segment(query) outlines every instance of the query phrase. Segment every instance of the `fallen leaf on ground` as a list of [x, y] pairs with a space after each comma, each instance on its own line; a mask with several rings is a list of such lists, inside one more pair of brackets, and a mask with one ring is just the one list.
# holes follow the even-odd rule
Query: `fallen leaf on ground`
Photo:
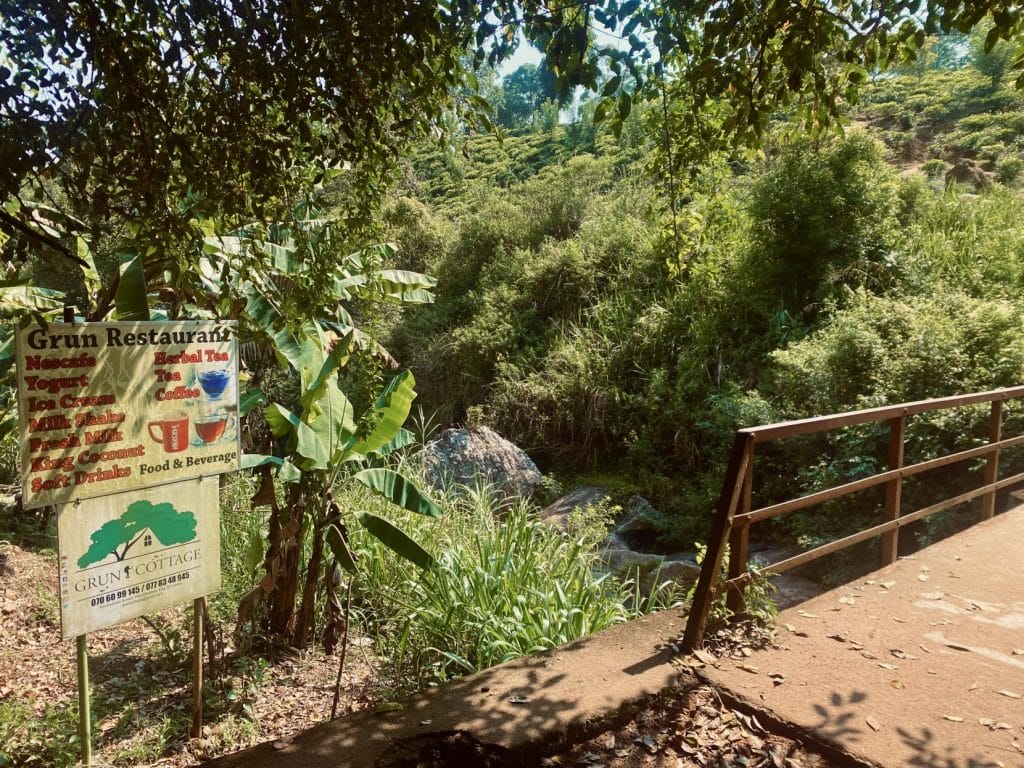
[[757, 667], [745, 664], [737, 664], [736, 667], [740, 669], [749, 673], [756, 674], [759, 672]]
[[884, 581], [879, 583], [879, 585], [887, 590], [894, 586], [897, 583], [894, 581]]
[[878, 664], [878, 666], [884, 669], [889, 670], [897, 670], [899, 666], [883, 662]]
[[960, 716], [950, 715], [943, 715], [943, 719], [953, 722], [963, 722], [964, 718]]
[[873, 717], [867, 717], [866, 722], [875, 732], [879, 731], [881, 727], [880, 723]]
[[717, 660], [714, 655], [702, 649], [698, 649], [693, 652], [693, 655], [701, 661], [707, 664], [714, 664]]
[[997, 693], [1006, 697], [1016, 699], [1023, 699], [1022, 694], [1007, 690], [998, 690]]
[[904, 690], [906, 688], [905, 684], [898, 680], [891, 680], [890, 683], [890, 687], [900, 690]]
[[595, 738], [594, 743], [600, 748], [607, 751], [613, 750], [616, 746], [616, 740], [614, 732], [608, 732]]

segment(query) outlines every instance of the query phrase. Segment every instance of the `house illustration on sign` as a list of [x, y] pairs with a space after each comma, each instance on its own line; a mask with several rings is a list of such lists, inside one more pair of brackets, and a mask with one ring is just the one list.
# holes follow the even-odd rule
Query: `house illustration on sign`
[[196, 538], [197, 522], [194, 514], [190, 511], [177, 511], [169, 501], [155, 504], [144, 499], [130, 504], [121, 516], [105, 523], [91, 534], [89, 548], [77, 561], [78, 568], [83, 568], [102, 562], [112, 556], [116, 562], [123, 561], [131, 548], [141, 540], [143, 547], [150, 547], [154, 538], [165, 547], [186, 543]]

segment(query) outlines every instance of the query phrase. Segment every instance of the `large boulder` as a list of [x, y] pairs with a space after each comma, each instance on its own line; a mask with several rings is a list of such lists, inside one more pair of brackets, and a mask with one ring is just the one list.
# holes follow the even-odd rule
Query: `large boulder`
[[664, 520], [662, 513], [651, 505], [649, 501], [640, 495], [633, 495], [628, 500], [623, 514], [612, 533], [627, 544], [630, 549], [644, 551], [655, 548], [658, 539], [665, 527]]
[[447, 429], [425, 446], [419, 457], [428, 483], [439, 490], [453, 483], [472, 487], [481, 483], [489, 484], [499, 496], [530, 498], [541, 483], [542, 475], [534, 463], [525, 452], [487, 427], [470, 429]]
[[972, 186], [981, 191], [989, 191], [992, 186], [992, 175], [984, 169], [971, 158], [959, 158], [945, 174], [945, 182], [947, 186], [956, 183]]

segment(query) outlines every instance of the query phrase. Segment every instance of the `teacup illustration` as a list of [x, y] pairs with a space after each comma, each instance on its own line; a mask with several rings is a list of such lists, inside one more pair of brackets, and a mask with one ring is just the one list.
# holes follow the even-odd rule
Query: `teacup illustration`
[[215, 369], [200, 371], [197, 376], [200, 386], [205, 394], [212, 400], [218, 400], [224, 393], [231, 381], [231, 372], [227, 369]]
[[222, 408], [205, 412], [194, 418], [195, 432], [204, 445], [214, 443], [221, 439], [226, 432], [234, 428], [235, 422], [235, 417]]
[[188, 447], [188, 415], [183, 412], [170, 413], [163, 418], [151, 421], [147, 424], [148, 431], [151, 438], [162, 445], [164, 452], [178, 452], [184, 450]]

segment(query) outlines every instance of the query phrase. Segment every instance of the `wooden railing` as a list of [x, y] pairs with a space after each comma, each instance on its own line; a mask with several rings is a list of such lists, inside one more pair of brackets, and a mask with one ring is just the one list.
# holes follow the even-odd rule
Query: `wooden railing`
[[[885, 492], [881, 522], [869, 528], [761, 568], [763, 573], [779, 574], [874, 537], [882, 536], [882, 566], [896, 561], [900, 528], [941, 511], [980, 498], [983, 519], [993, 516], [997, 491], [1024, 481], [1024, 472], [999, 480], [999, 454], [1004, 449], [1024, 444], [1024, 435], [1007, 438], [1002, 437], [1003, 402], [1024, 397], [1024, 386], [996, 390], [914, 402], [742, 429], [737, 432], [683, 640], [684, 650], [691, 651], [701, 644], [712, 600], [721, 589], [728, 589], [728, 608], [738, 613], [743, 611], [742, 586], [749, 580], [748, 553], [750, 524], [829, 501], [872, 487], [883, 486]], [[861, 424], [888, 422], [889, 430], [887, 470], [876, 474], [759, 509], [751, 509], [753, 470], [756, 446], [780, 439], [829, 431]], [[905, 428], [908, 416], [984, 403], [991, 404], [986, 444], [907, 466], [904, 465]], [[902, 515], [901, 500], [904, 479], [927, 471], [981, 457], [986, 459], [981, 486], [923, 508]], [[716, 584], [727, 545], [729, 553], [728, 580]]]

